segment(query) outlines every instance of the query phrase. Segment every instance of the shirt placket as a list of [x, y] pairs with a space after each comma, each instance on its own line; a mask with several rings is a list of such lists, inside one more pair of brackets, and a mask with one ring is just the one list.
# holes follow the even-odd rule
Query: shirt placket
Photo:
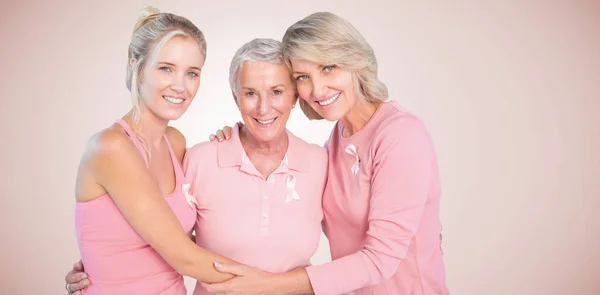
[[272, 215], [271, 216], [272, 203], [278, 192], [277, 187], [278, 181], [281, 177], [287, 173], [288, 166], [287, 155], [284, 158], [284, 159], [278, 168], [272, 173], [267, 177], [266, 181], [263, 181], [261, 189], [262, 189], [261, 207], [261, 214], [260, 231], [261, 235], [265, 236], [269, 234], [270, 230]]
[[261, 216], [260, 217], [260, 233], [264, 236], [269, 235], [269, 232], [271, 220], [271, 202], [274, 185], [276, 181], [276, 176], [277, 175], [273, 174], [268, 177], [266, 182], [264, 181], [262, 182], [261, 187], [262, 195], [261, 199], [260, 212]]
[[260, 235], [265, 236], [269, 235], [271, 222], [271, 211], [273, 199], [276, 195], [278, 191], [277, 188], [278, 179], [280, 179], [282, 173], [287, 174], [287, 154], [278, 168], [265, 180], [253, 167], [247, 155], [243, 151], [242, 158], [242, 171], [254, 175], [260, 179], [260, 191], [261, 195], [260, 202], [260, 216], [259, 229]]

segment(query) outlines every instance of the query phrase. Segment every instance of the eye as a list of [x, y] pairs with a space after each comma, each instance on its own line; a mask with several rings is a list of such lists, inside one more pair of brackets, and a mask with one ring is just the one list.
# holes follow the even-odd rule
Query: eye
[[160, 67], [159, 70], [162, 71], [171, 72], [171, 68], [170, 68], [166, 66], [162, 66], [164, 67]]
[[194, 72], [188, 72], [187, 75], [193, 77], [198, 77], [199, 75], [198, 73]]
[[249, 91], [245, 93], [245, 96], [254, 96], [255, 94], [255, 92], [251, 91]]
[[335, 67], [335, 65], [328, 65], [323, 67], [323, 71], [329, 73], [327, 72], [331, 72]]
[[280, 90], [277, 89], [273, 91], [273, 94], [276, 95], [281, 95], [283, 92]]
[[306, 75], [299, 75], [301, 76], [297, 76], [296, 79], [298, 81], [302, 81], [308, 79], [308, 76]]

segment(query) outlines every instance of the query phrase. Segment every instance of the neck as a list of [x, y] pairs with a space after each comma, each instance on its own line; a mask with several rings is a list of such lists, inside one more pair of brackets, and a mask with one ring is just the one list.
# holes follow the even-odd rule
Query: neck
[[280, 137], [268, 142], [261, 141], [257, 139], [248, 132], [246, 126], [243, 126], [240, 130], [240, 140], [244, 148], [249, 154], [253, 153], [257, 153], [268, 156], [269, 155], [274, 155], [286, 152], [288, 147], [288, 139], [287, 132], [283, 132]]
[[366, 124], [371, 118], [381, 103], [381, 102], [370, 103], [363, 100], [359, 99], [349, 113], [339, 120], [343, 123], [342, 137], [349, 137], [353, 135], [366, 125]]
[[169, 120], [162, 119], [157, 116], [142, 105], [140, 108], [139, 121], [135, 123], [134, 116], [134, 109], [130, 110], [123, 118], [131, 127], [138, 135], [142, 137], [149, 147], [156, 148], [160, 145], [162, 141], [162, 137], [165, 132], [169, 122]]

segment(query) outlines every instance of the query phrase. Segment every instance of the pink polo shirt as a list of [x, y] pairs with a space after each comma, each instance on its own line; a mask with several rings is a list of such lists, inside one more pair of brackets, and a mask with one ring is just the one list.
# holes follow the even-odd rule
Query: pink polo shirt
[[[244, 264], [270, 272], [278, 273], [310, 265], [310, 258], [314, 255], [319, 243], [323, 215], [321, 202], [327, 176], [327, 153], [324, 148], [301, 140], [288, 131], [289, 143], [287, 153], [279, 168], [266, 179], [260, 174], [246, 155], [239, 138], [238, 125], [233, 130], [231, 139], [223, 142], [206, 142], [195, 145], [187, 151], [185, 164], [186, 168], [186, 177], [190, 183], [190, 194], [194, 196], [198, 204], [197, 222], [195, 227], [197, 244], [209, 250]], [[208, 294], [198, 283], [193, 294]]]
[[329, 173], [327, 186], [323, 198], [323, 206], [325, 217], [325, 228], [329, 241], [333, 261], [322, 265], [308, 267], [307, 272], [316, 295], [352, 294], [375, 295], [429, 295], [448, 294], [445, 282], [445, 272], [441, 247], [441, 227], [439, 218], [440, 188], [436, 156], [429, 135], [421, 121], [401, 108], [395, 101], [382, 103], [365, 126], [351, 137], [345, 138], [341, 137], [343, 124], [339, 121], [326, 145], [329, 152]]

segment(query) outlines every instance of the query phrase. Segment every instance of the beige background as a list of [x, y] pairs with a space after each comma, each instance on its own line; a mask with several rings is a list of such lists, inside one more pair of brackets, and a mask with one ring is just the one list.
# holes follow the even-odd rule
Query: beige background
[[[127, 44], [139, 9], [147, 4], [188, 17], [204, 31], [208, 40], [208, 57], [199, 94], [187, 114], [173, 125], [181, 129], [191, 144], [206, 139], [212, 130], [240, 119], [228, 91], [227, 68], [237, 47], [255, 37], [281, 38], [287, 26], [314, 11], [332, 11], [350, 20], [370, 41], [380, 61], [380, 75], [390, 88], [391, 96], [423, 118], [430, 129], [438, 151], [444, 192], [441, 213], [444, 229], [443, 243], [449, 289], [456, 295], [600, 294], [600, 187], [597, 183], [600, 173], [600, 1], [430, 1], [321, 1], [235, 1], [113, 1], [34, 2], [13, 1], [0, 4], [1, 175], [0, 188], [0, 294], [64, 294], [64, 274], [79, 257], [73, 226], [73, 188], [78, 161], [87, 138], [129, 110], [129, 97], [124, 86]], [[309, 123], [297, 109], [288, 123], [291, 130], [310, 142], [323, 143], [332, 124], [327, 122]], [[329, 259], [325, 238], [313, 262], [319, 263]]]

